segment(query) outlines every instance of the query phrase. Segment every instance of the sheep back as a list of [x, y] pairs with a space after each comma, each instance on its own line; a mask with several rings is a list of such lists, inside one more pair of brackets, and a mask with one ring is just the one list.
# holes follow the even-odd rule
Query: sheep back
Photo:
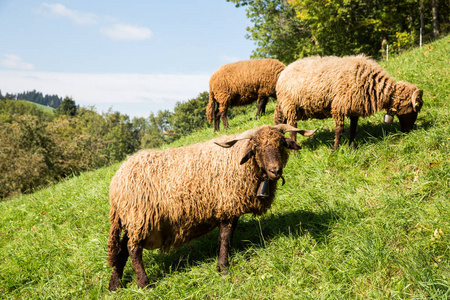
[[311, 57], [299, 60], [291, 64], [281, 73], [276, 87], [277, 91], [277, 100], [280, 110], [288, 120], [305, 120], [309, 118], [316, 118], [321, 119], [333, 116], [335, 120], [343, 123], [346, 116], [359, 116], [366, 117], [388, 106], [395, 82], [376, 62], [364, 56], [333, 57]]
[[122, 165], [113, 178], [110, 187], [111, 217], [119, 216], [122, 225], [127, 231], [131, 241], [135, 243], [144, 240], [152, 230], [165, 230], [162, 226], [167, 227], [163, 249], [175, 248], [215, 228], [221, 220], [247, 213], [262, 214], [271, 206], [276, 191], [276, 182], [272, 183], [270, 196], [266, 198], [256, 198], [256, 192], [261, 171], [254, 160], [239, 165], [249, 141], [245, 140], [240, 141], [231, 149], [223, 149], [213, 142], [223, 142], [233, 138], [233, 136], [226, 136], [203, 143], [161, 151], [143, 150], [132, 156]]

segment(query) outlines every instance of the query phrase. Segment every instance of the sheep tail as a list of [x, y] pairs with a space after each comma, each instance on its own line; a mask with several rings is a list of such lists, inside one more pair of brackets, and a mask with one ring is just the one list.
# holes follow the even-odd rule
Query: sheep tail
[[209, 97], [209, 101], [206, 109], [206, 113], [207, 119], [209, 123], [210, 124], [211, 124], [214, 118], [215, 105], [215, 101], [213, 92], [211, 91], [210, 90]]
[[120, 219], [115, 209], [111, 207], [110, 217], [111, 225], [109, 234], [108, 249], [108, 260], [107, 258], [108, 265], [112, 267], [116, 265], [116, 264], [121, 247], [120, 242], [120, 237], [122, 229]]

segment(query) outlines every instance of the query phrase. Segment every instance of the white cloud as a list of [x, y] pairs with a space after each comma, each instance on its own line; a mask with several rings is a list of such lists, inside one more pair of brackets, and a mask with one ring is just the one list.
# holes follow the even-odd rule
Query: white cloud
[[[76, 10], [70, 9], [59, 3], [52, 4], [46, 3], [42, 3], [38, 12], [45, 14], [55, 16], [64, 17], [80, 25], [84, 25], [101, 24], [100, 33], [114, 40], [122, 40], [126, 41], [135, 40], [145, 40], [151, 38], [153, 34], [151, 30], [147, 27], [137, 26], [121, 23], [119, 23], [116, 19], [109, 16], [98, 16], [92, 13], [80, 12]], [[113, 24], [109, 25], [101, 25], [109, 22]]]
[[63, 5], [58, 3], [53, 4], [43, 3], [41, 5], [41, 12], [47, 13], [51, 15], [65, 17], [78, 24], [83, 25], [89, 24], [93, 24], [97, 23], [97, 18], [95, 14], [81, 12], [67, 8]]
[[238, 57], [230, 56], [226, 55], [222, 55], [221, 58], [221, 60], [227, 63], [231, 63], [239, 61], [243, 60], [242, 59]]
[[5, 58], [0, 60], [0, 65], [7, 68], [11, 69], [22, 70], [33, 70], [34, 66], [31, 64], [23, 62], [21, 58], [19, 56], [12, 54], [5, 54], [4, 56]]
[[130, 25], [124, 24], [115, 24], [110, 27], [105, 27], [101, 28], [100, 32], [104, 35], [112, 39], [117, 40], [142, 40], [149, 39], [153, 34], [149, 28]]
[[17, 93], [25, 91], [37, 90], [45, 94], [56, 94], [61, 97], [70, 96], [81, 106], [95, 106], [98, 112], [106, 111], [110, 106], [115, 110], [130, 116], [140, 116], [147, 117], [151, 111], [155, 113], [160, 110], [173, 110], [176, 101], [185, 101], [197, 97], [199, 93], [210, 90], [208, 85], [210, 74], [93, 74], [71, 73], [23, 72], [12, 72], [0, 71], [0, 81], [2, 85], [1, 89], [2, 93]]

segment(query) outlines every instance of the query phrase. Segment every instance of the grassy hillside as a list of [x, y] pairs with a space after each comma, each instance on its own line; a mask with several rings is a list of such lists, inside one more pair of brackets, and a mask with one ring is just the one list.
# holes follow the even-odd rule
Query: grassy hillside
[[29, 102], [32, 103], [38, 107], [40, 109], [47, 112], [52, 113], [53, 113], [55, 109], [51, 107], [44, 105], [42, 105], [37, 103]]
[[[358, 149], [350, 152], [343, 139], [339, 150], [331, 154], [334, 131], [333, 120], [312, 120], [300, 123], [299, 127], [307, 129], [320, 128], [311, 139], [300, 138], [304, 148], [291, 157], [285, 171], [286, 186], [280, 187], [273, 208], [263, 217], [245, 216], [241, 218], [233, 241], [230, 274], [224, 277], [217, 275], [218, 230], [176, 251], [163, 256], [157, 251], [145, 251], [144, 262], [151, 282], [155, 283], [155, 289], [144, 290], [137, 288], [130, 261], [125, 269], [124, 280], [127, 286], [116, 293], [107, 292], [107, 286], [111, 270], [106, 264], [106, 248], [109, 226], [108, 185], [119, 165], [88, 172], [38, 192], [0, 203], [0, 298], [91, 298], [134, 299], [138, 297], [153, 299], [386, 299], [450, 299], [450, 73], [450, 36], [382, 63], [396, 79], [415, 83], [424, 90], [424, 106], [418, 118], [416, 130], [406, 135], [398, 131], [398, 123], [382, 124], [383, 112], [361, 121], [357, 135]], [[251, 120], [251, 116], [241, 116], [232, 120], [228, 134], [272, 123], [274, 104], [268, 106], [269, 114], [257, 121]], [[208, 128], [177, 141], [171, 148], [209, 139], [217, 134]]]

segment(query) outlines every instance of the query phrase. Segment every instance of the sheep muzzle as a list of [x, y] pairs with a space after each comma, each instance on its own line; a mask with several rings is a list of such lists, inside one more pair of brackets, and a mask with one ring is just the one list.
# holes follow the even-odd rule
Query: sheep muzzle
[[270, 169], [266, 170], [267, 178], [268, 176], [269, 180], [279, 180], [277, 179], [281, 178], [283, 172], [282, 168], [268, 168]]
[[415, 121], [416, 121], [418, 113], [416, 112], [412, 112], [407, 114], [402, 115], [398, 115], [398, 118], [400, 122], [401, 130], [403, 132], [409, 132], [413, 129]]

